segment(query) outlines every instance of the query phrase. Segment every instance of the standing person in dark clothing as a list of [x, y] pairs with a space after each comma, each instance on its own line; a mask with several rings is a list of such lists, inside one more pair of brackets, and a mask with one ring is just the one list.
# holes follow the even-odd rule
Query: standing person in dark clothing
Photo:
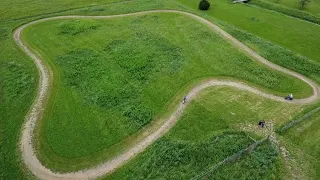
[[266, 121], [260, 120], [258, 124], [260, 126], [263, 128], [264, 128], [265, 122]]

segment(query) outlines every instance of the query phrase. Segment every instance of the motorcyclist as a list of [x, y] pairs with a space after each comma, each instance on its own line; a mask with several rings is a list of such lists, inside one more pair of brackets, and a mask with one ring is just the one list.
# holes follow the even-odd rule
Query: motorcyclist
[[291, 92], [285, 99], [289, 100], [293, 100], [293, 94]]

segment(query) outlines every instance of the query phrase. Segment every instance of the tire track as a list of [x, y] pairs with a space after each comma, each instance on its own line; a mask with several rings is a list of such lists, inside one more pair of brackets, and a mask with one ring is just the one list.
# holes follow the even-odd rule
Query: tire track
[[[208, 87], [217, 86], [231, 86], [239, 89], [248, 91], [273, 100], [289, 103], [306, 104], [319, 100], [319, 86], [312, 80], [296, 72], [284, 68], [270, 62], [217, 26], [211, 22], [197, 15], [186, 12], [174, 10], [153, 10], [126, 14], [103, 16], [59, 16], [36, 20], [23, 25], [17, 28], [14, 32], [13, 38], [19, 46], [28, 56], [32, 58], [38, 69], [40, 74], [39, 81], [39, 85], [37, 95], [25, 119], [25, 123], [22, 130], [20, 143], [22, 158], [24, 162], [34, 175], [41, 179], [95, 179], [113, 171], [123, 165], [136, 155], [142, 152], [151, 144], [172, 128], [178, 120], [191, 100], [196, 97], [199, 92]], [[33, 133], [36, 122], [42, 119], [42, 115], [46, 107], [50, 93], [51, 85], [53, 81], [52, 77], [52, 73], [47, 65], [43, 63], [43, 60], [38, 56], [22, 41], [21, 36], [22, 30], [31, 25], [50, 20], [67, 19], [75, 18], [80, 19], [104, 19], [149, 14], [151, 13], [173, 13], [182, 14], [197, 20], [200, 22], [205, 24], [220, 35], [220, 36], [228, 41], [235, 47], [242, 50], [253, 59], [269, 67], [270, 68], [295, 77], [305, 82], [311, 86], [313, 90], [312, 96], [302, 99], [296, 99], [292, 101], [287, 101], [282, 97], [277, 96], [263, 92], [259, 90], [239, 82], [214, 79], [209, 80], [193, 88], [188, 94], [188, 102], [184, 104], [180, 104], [167, 120], [165, 123], [160, 126], [157, 130], [135, 145], [119, 155], [110, 160], [103, 163], [95, 167], [75, 172], [67, 173], [56, 173], [42, 165], [36, 156], [33, 147]]]

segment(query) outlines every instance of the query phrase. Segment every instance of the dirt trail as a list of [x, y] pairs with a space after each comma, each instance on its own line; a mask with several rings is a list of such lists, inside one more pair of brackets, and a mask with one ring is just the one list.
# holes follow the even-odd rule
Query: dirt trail
[[[40, 76], [38, 92], [36, 98], [33, 103], [28, 114], [25, 119], [25, 123], [21, 135], [21, 151], [23, 160], [27, 166], [39, 179], [94, 179], [110, 172], [123, 165], [137, 154], [143, 151], [158, 138], [165, 134], [168, 130], [174, 126], [184, 111], [189, 102], [202, 90], [208, 87], [217, 86], [231, 86], [257, 94], [267, 98], [282, 102], [304, 104], [313, 102], [319, 99], [319, 86], [314, 82], [308, 78], [298, 73], [286, 69], [270, 62], [233, 37], [213, 23], [199, 16], [185, 12], [173, 10], [155, 10], [151, 11], [147, 11], [127, 14], [104, 16], [61, 16], [42, 19], [25, 24], [16, 29], [14, 33], [14, 39], [27, 55], [31, 57], [35, 63], [39, 71]], [[53, 80], [50, 69], [43, 63], [41, 58], [34, 53], [21, 39], [21, 33], [23, 29], [33, 24], [51, 20], [76, 18], [105, 19], [120, 17], [148, 14], [151, 13], [173, 13], [182, 14], [195, 19], [207, 25], [237, 48], [242, 50], [247, 54], [257, 61], [264, 64], [269, 67], [278, 71], [291, 75], [308, 83], [313, 88], [313, 95], [304, 99], [296, 99], [292, 101], [286, 101], [281, 97], [266, 93], [244, 84], [240, 82], [225, 81], [213, 79], [203, 83], [193, 88], [187, 96], [189, 101], [185, 104], [180, 104], [163, 125], [160, 126], [157, 130], [135, 145], [119, 155], [110, 160], [105, 162], [98, 166], [75, 172], [62, 174], [53, 172], [41, 164], [35, 154], [32, 143], [33, 139], [33, 132], [37, 121], [42, 119], [42, 115], [46, 106], [46, 102], [50, 94], [50, 86]]]

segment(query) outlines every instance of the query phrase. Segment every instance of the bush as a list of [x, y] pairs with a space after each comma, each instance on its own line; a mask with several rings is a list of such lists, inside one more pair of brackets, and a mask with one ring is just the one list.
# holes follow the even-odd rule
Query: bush
[[250, 1], [250, 5], [251, 4], [267, 9], [276, 11], [283, 14], [297, 18], [299, 18], [313, 23], [320, 24], [320, 18], [317, 17], [309, 13], [301, 11], [295, 9], [289, 8], [284, 7], [270, 3], [260, 0], [253, 0], [255, 1]]
[[311, 0], [300, 0], [299, 3], [299, 4], [300, 7], [298, 8], [303, 9], [304, 9], [310, 1]]
[[199, 4], [199, 9], [202, 10], [208, 10], [210, 6], [210, 3], [206, 0], [201, 0]]

